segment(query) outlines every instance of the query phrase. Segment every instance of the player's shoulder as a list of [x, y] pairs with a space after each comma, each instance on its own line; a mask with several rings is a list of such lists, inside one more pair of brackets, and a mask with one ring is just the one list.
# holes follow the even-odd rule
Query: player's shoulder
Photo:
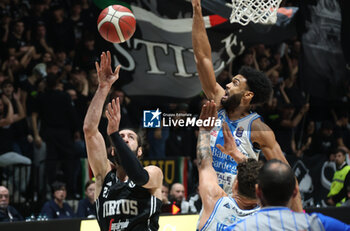
[[148, 174], [152, 176], [160, 179], [163, 180], [163, 173], [161, 169], [157, 166], [153, 165], [149, 165], [143, 168], [148, 172]]
[[251, 129], [251, 137], [252, 141], [256, 141], [270, 139], [274, 139], [274, 134], [271, 128], [259, 118], [252, 122]]
[[260, 117], [256, 119], [252, 122], [251, 127], [252, 132], [261, 132], [272, 131], [270, 127], [265, 123], [264, 123]]
[[157, 166], [153, 165], [147, 165], [149, 166], [145, 166], [144, 169], [148, 171], [154, 171], [162, 174], [162, 170]]

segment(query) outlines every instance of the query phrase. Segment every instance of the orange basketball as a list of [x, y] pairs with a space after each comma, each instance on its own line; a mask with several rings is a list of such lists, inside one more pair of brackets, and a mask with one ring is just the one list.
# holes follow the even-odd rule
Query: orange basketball
[[135, 17], [131, 11], [127, 8], [123, 6], [119, 5], [111, 5], [104, 9], [100, 14], [97, 21], [98, 30], [102, 37], [106, 40], [113, 43], [121, 43], [126, 41], [131, 38], [135, 31], [136, 27], [136, 22]]

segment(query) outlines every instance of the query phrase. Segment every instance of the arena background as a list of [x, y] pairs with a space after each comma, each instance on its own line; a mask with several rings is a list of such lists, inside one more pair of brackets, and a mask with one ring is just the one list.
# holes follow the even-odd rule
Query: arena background
[[[279, 65], [275, 70], [278, 74], [274, 87], [274, 97], [278, 103], [274, 109], [266, 112], [266, 107], [256, 109], [273, 129], [282, 148], [299, 181], [304, 207], [317, 208], [325, 206], [324, 200], [328, 192], [335, 166], [331, 159], [334, 149], [320, 150], [315, 151], [312, 147], [300, 157], [291, 151], [289, 145], [283, 145], [293, 140], [298, 146], [302, 146], [308, 136], [306, 127], [314, 121], [314, 136], [321, 130], [326, 121], [331, 121], [334, 127], [343, 111], [350, 111], [349, 65], [350, 61], [349, 37], [350, 23], [349, 2], [340, 0], [298, 1], [291, 0], [283, 1], [276, 25], [262, 25], [250, 24], [245, 27], [227, 22], [231, 10], [225, 5], [226, 0], [203, 0], [204, 17], [207, 23], [207, 31], [213, 52], [213, 62], [218, 81], [223, 85], [229, 81], [228, 70], [234, 75], [243, 64], [253, 66], [266, 58], [269, 63], [267, 71]], [[70, 83], [71, 73], [82, 72], [88, 73], [92, 69], [101, 52], [107, 50], [112, 52], [114, 66], [121, 63], [122, 69], [116, 88], [125, 91], [126, 101], [124, 108], [129, 119], [126, 123], [142, 129], [142, 121], [143, 110], [161, 109], [163, 113], [182, 111], [197, 116], [203, 96], [194, 63], [191, 38], [192, 12], [191, 2], [183, 0], [173, 1], [169, 0], [101, 1], [81, 1], [81, 18], [73, 24], [73, 40], [69, 41], [65, 38], [50, 38], [56, 28], [50, 28], [50, 13], [56, 6], [64, 7], [66, 20], [71, 19], [73, 2], [64, 0], [43, 1], [47, 7], [45, 11], [46, 16], [42, 18], [48, 34], [47, 41], [56, 53], [64, 48], [68, 58], [61, 68], [60, 74], [67, 66], [71, 66], [62, 84]], [[148, 145], [143, 165], [156, 164], [163, 170], [166, 183], [180, 182], [186, 185], [186, 196], [196, 193], [197, 176], [195, 162], [196, 129], [192, 128], [162, 130], [163, 138], [159, 142], [153, 138], [155, 129], [143, 129]], [[45, 157], [40, 156], [33, 141], [28, 143], [30, 151], [26, 152], [23, 147], [19, 152], [32, 160], [32, 166], [17, 166], [1, 168], [0, 183], [6, 185], [11, 185], [11, 202], [25, 217], [39, 214], [42, 205], [50, 196], [49, 188], [44, 182], [43, 165]], [[122, 4], [128, 7], [134, 12], [137, 22], [137, 28], [134, 36], [128, 41], [122, 44], [111, 44], [102, 39], [97, 31], [96, 20], [100, 11], [110, 4]], [[25, 31], [34, 33], [33, 13], [35, 2], [22, 0], [17, 1], [3, 1], [1, 15], [4, 26], [1, 30], [1, 36], [5, 34], [5, 19], [10, 17], [9, 30], [13, 31], [13, 21], [22, 20], [25, 24]], [[40, 72], [41, 59], [37, 60], [32, 59], [21, 71], [11, 69], [7, 50], [9, 41], [1, 41], [1, 82], [9, 76], [17, 90], [30, 75], [36, 66]], [[310, 103], [310, 110], [294, 128], [286, 131], [277, 124], [285, 105], [281, 90], [281, 85], [287, 85], [289, 79], [293, 79], [292, 85], [284, 88], [296, 114], [306, 103]], [[76, 184], [80, 186], [69, 200], [72, 205], [76, 205], [77, 199], [83, 196], [83, 185], [92, 176], [87, 163], [83, 142], [77, 143], [79, 155], [79, 171]], [[31, 174], [23, 178], [27, 188], [24, 193], [12, 193], [22, 187], [10, 177], [17, 169], [21, 169], [26, 175], [30, 169]], [[341, 215], [350, 213], [325, 207], [321, 212], [339, 218], [348, 223]], [[87, 103], [75, 100], [81, 125]], [[337, 138], [343, 136], [345, 147], [350, 148], [350, 133], [339, 134], [334, 130], [333, 136]], [[194, 214], [187, 217], [175, 217], [174, 225], [189, 219], [191, 225], [196, 220]], [[32, 135], [30, 120], [31, 114], [27, 111], [27, 130], [23, 130], [25, 136]], [[86, 51], [83, 43], [92, 37], [95, 44], [92, 50]], [[296, 72], [293, 77], [289, 76], [287, 53]], [[15, 224], [0, 224], [9, 229], [17, 230], [23, 223]], [[173, 224], [169, 217], [161, 217], [161, 225]], [[80, 94], [79, 82], [72, 87]], [[50, 221], [50, 228], [57, 227], [55, 221]], [[36, 45], [28, 39], [24, 42], [30, 45]], [[91, 99], [93, 87], [86, 101]], [[80, 228], [80, 219], [78, 224], [74, 230]], [[60, 171], [61, 180], [65, 178]], [[180, 227], [173, 230], [185, 230]], [[46, 222], [38, 222], [41, 226]]]

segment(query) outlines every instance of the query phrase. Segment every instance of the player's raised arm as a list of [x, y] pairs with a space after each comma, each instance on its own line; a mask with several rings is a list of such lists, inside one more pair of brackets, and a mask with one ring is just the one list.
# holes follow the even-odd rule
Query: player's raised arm
[[193, 47], [197, 69], [203, 90], [206, 95], [208, 99], [213, 100], [216, 104], [219, 108], [221, 104], [220, 102], [221, 98], [225, 95], [224, 89], [217, 83], [212, 62], [211, 49], [210, 45], [206, 31], [202, 14], [201, 4], [201, 0], [192, 0], [193, 12], [192, 38]]
[[98, 126], [102, 113], [104, 103], [112, 85], [119, 78], [119, 74], [120, 66], [117, 67], [113, 73], [111, 66], [111, 56], [109, 51], [107, 51], [107, 55], [104, 51], [101, 55], [101, 60], [99, 65], [96, 61], [96, 68], [98, 76], [99, 84], [98, 88], [92, 100], [87, 112], [84, 122], [84, 132], [87, 150], [88, 158], [89, 163], [96, 179], [96, 187], [95, 198], [97, 198], [100, 192], [103, 181], [104, 178], [111, 168], [109, 162], [107, 158], [107, 154], [103, 137], [99, 131]]
[[[203, 227], [204, 223], [209, 219], [209, 217], [213, 210], [217, 200], [222, 197], [227, 195], [226, 194], [223, 189], [219, 186], [218, 182], [217, 175], [212, 165], [212, 156], [210, 144], [210, 133], [211, 127], [200, 127], [197, 144], [197, 156], [199, 179], [199, 192], [203, 205], [203, 209], [201, 218], [199, 222], [199, 228]], [[209, 101], [203, 105], [202, 110], [200, 115], [200, 119], [204, 120], [210, 118], [214, 118], [215, 120], [217, 114], [216, 109], [216, 105], [213, 101]]]
[[131, 150], [119, 134], [118, 129], [121, 116], [120, 115], [120, 110], [119, 99], [115, 100], [112, 100], [112, 103], [109, 103], [108, 108], [106, 114], [108, 121], [107, 133], [111, 138], [117, 150], [116, 156], [120, 164], [124, 169], [130, 179], [136, 184], [145, 188], [150, 189], [161, 189], [163, 178], [163, 174], [159, 167], [155, 166], [148, 166], [144, 168], [141, 163], [138, 159], [136, 154]]
[[[252, 134], [251, 136], [252, 142], [257, 143], [259, 144], [262, 151], [264, 155], [267, 160], [276, 159], [278, 159], [289, 165], [289, 164], [281, 150], [280, 146], [276, 140], [275, 136], [272, 130], [264, 123], [260, 120], [257, 120], [252, 123]], [[298, 193], [296, 197], [292, 200], [292, 210], [296, 211], [297, 212], [302, 212], [303, 210], [301, 200], [300, 192], [298, 190]], [[298, 181], [297, 183], [297, 188], [298, 186]]]

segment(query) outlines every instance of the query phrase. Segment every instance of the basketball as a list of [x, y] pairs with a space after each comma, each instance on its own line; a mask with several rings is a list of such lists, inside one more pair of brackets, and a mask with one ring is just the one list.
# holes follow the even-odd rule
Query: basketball
[[101, 36], [106, 40], [113, 43], [121, 43], [126, 41], [131, 38], [135, 31], [136, 27], [136, 22], [135, 17], [131, 11], [127, 8], [123, 6], [119, 5], [112, 5], [105, 8], [100, 14], [97, 21], [98, 30]]

